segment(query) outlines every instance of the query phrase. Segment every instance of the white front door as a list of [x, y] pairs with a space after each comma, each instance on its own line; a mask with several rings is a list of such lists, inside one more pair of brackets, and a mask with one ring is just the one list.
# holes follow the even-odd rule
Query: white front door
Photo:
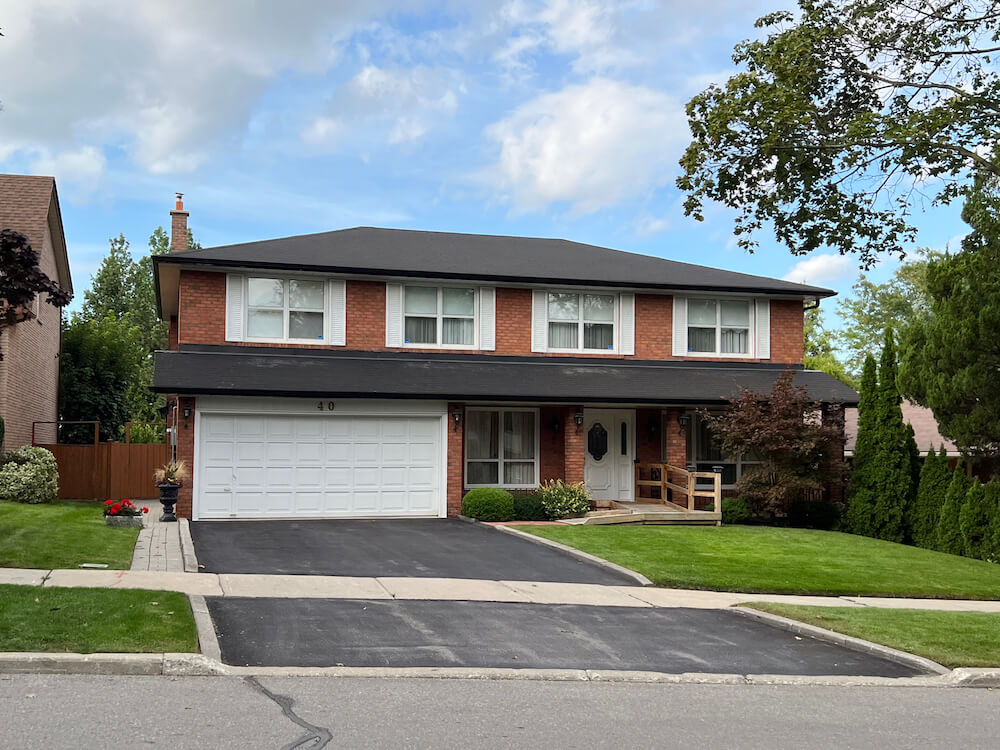
[[584, 476], [587, 489], [595, 500], [630, 501], [634, 499], [633, 481], [634, 477], [634, 410], [585, 409], [583, 426], [585, 458]]

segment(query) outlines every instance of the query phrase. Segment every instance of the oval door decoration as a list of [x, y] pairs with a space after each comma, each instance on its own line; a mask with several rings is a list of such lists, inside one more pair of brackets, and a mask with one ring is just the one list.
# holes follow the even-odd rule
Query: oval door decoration
[[587, 447], [588, 451], [595, 461], [601, 460], [606, 454], [608, 450], [608, 433], [601, 423], [597, 422], [588, 430]]

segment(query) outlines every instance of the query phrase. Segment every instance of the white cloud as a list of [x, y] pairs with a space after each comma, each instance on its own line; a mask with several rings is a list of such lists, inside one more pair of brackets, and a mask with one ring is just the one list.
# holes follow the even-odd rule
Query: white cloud
[[521, 105], [506, 118], [488, 127], [485, 135], [500, 147], [496, 163], [478, 176], [518, 211], [539, 210], [554, 202], [569, 202], [575, 214], [589, 213], [614, 204], [627, 197], [667, 183], [674, 172], [681, 145], [688, 140], [688, 132], [682, 106], [675, 98], [655, 90], [597, 77], [584, 84], [571, 85], [558, 92], [543, 94]]
[[648, 236], [660, 233], [667, 230], [670, 226], [669, 220], [663, 217], [643, 216], [635, 221], [634, 228], [637, 235], [642, 236]]
[[54, 176], [59, 186], [70, 186], [71, 190], [79, 194], [88, 195], [96, 190], [105, 169], [106, 161], [102, 152], [90, 146], [54, 153], [45, 150], [41, 151], [30, 163], [31, 173]]
[[833, 283], [853, 274], [855, 270], [853, 258], [843, 255], [830, 253], [815, 255], [798, 262], [787, 272], [783, 278], [788, 281], [817, 285]]

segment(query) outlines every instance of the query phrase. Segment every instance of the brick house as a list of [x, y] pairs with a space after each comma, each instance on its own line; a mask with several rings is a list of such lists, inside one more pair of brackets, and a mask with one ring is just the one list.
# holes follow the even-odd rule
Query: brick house
[[[0, 416], [4, 417], [6, 432], [4, 446], [9, 451], [32, 443], [32, 423], [37, 422], [54, 422], [58, 415], [59, 354], [61, 343], [61, 310], [36, 297], [32, 311], [33, 318], [0, 331], [0, 351], [4, 352], [0, 365]], [[72, 283], [56, 185], [53, 177], [0, 174], [0, 229], [13, 229], [26, 235], [33, 249], [39, 253], [41, 270], [65, 289], [72, 291]], [[36, 437], [42, 442], [55, 442], [55, 424], [39, 425]]]
[[485, 485], [528, 490], [549, 477], [585, 482], [597, 502], [626, 504], [637, 499], [635, 464], [662, 462], [705, 469], [722, 465], [723, 485], [735, 482], [745, 463], [719, 455], [698, 422], [696, 409], [723, 405], [742, 385], [765, 392], [787, 367], [818, 402], [856, 403], [856, 393], [826, 374], [803, 369], [803, 304], [835, 294], [829, 290], [560, 240], [362, 228], [185, 251], [187, 213], [179, 201], [172, 220], [173, 247], [182, 250], [154, 258], [160, 313], [170, 324], [170, 350], [155, 353], [154, 390], [170, 396], [176, 453], [194, 469], [192, 478], [182, 490], [177, 512], [197, 519], [319, 517], [438, 516], [458, 514], [465, 490]]

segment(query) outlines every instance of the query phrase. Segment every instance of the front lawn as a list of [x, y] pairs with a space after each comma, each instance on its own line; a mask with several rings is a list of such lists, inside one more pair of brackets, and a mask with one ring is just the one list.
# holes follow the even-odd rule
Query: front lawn
[[641, 573], [659, 586], [740, 592], [985, 599], [1000, 599], [1000, 565], [847, 534], [813, 530], [742, 526], [704, 527], [661, 526], [558, 526], [518, 526], [521, 531], [564, 543]]
[[948, 667], [1000, 667], [1000, 613], [948, 612], [902, 609], [801, 606], [754, 602], [748, 606], [922, 656]]
[[0, 584], [0, 651], [42, 651], [84, 653], [107, 652], [198, 652], [197, 634], [189, 602], [184, 594], [162, 591], [113, 589], [51, 588]]
[[82, 563], [106, 563], [111, 569], [126, 569], [130, 567], [138, 529], [105, 526], [103, 515], [103, 505], [99, 503], [62, 503], [31, 505], [0, 501], [0, 567], [42, 568], [76, 568]]

